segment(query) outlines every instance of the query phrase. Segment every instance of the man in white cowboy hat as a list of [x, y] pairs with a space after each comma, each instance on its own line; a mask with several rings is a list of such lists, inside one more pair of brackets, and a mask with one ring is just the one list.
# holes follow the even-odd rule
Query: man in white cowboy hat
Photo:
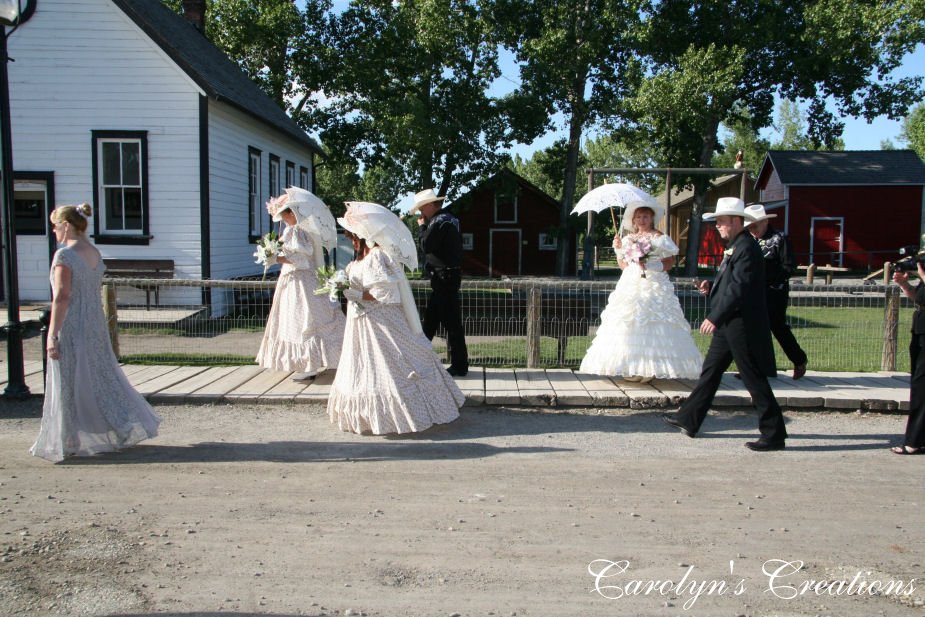
[[705, 220], [715, 219], [718, 232], [727, 246], [713, 285], [709, 290], [709, 311], [700, 328], [701, 333], [712, 336], [697, 385], [675, 414], [664, 414], [664, 420], [691, 438], [697, 434], [711, 405], [724, 373], [734, 359], [744, 383], [759, 414], [760, 439], [745, 444], [749, 449], [760, 452], [784, 449], [787, 434], [782, 413], [766, 378], [776, 376], [775, 364], [766, 301], [765, 269], [760, 247], [744, 225], [752, 219], [741, 199], [728, 197], [718, 199], [715, 212], [702, 215]]
[[416, 193], [410, 213], [417, 214], [420, 227], [420, 242], [424, 257], [424, 271], [430, 279], [432, 291], [424, 313], [423, 330], [428, 339], [432, 340], [441, 324], [446, 331], [450, 365], [448, 372], [454, 376], [465, 376], [468, 371], [468, 355], [461, 315], [461, 309], [459, 293], [461, 282], [462, 240], [458, 219], [447, 211], [442, 210], [444, 197], [436, 194], [432, 188]]
[[746, 213], [751, 215], [753, 220], [747, 224], [750, 233], [757, 241], [764, 257], [767, 292], [767, 302], [771, 331], [794, 366], [793, 379], [797, 380], [804, 376], [807, 368], [807, 355], [800, 346], [786, 321], [786, 312], [789, 302], [789, 279], [797, 271], [789, 240], [786, 235], [769, 224], [769, 219], [776, 218], [777, 214], [768, 214], [762, 204], [754, 204], [746, 207]]

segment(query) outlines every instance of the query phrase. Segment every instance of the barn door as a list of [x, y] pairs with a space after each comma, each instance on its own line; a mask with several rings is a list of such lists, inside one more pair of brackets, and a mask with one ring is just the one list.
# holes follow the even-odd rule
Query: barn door
[[501, 229], [491, 229], [490, 234], [490, 247], [489, 276], [521, 275], [521, 230]]
[[830, 265], [839, 267], [843, 265], [844, 229], [844, 217], [813, 217], [811, 223], [810, 254], [810, 262], [819, 266]]

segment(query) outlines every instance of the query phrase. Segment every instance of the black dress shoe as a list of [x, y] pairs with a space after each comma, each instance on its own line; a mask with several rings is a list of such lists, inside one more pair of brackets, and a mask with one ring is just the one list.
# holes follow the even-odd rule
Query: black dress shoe
[[451, 367], [446, 370], [452, 376], [466, 376], [469, 371], [466, 369], [460, 369], [453, 367]]
[[685, 427], [671, 414], [663, 414], [662, 418], [665, 423], [679, 430], [686, 436], [690, 438], [694, 438], [696, 434], [695, 432], [691, 431]]
[[776, 451], [785, 449], [785, 443], [783, 440], [777, 441], [758, 440], [753, 442], [746, 442], [745, 446], [751, 450], [761, 452], [772, 451]]
[[792, 376], [793, 380], [798, 380], [804, 376], [806, 372], [807, 368], [807, 364], [803, 362], [802, 364], [794, 366], [793, 374]]

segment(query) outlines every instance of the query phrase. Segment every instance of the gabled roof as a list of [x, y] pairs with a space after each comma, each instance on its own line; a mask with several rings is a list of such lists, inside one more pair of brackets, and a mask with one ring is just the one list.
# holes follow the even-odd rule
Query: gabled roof
[[280, 131], [323, 156], [320, 146], [312, 139], [232, 61], [184, 18], [167, 7], [159, 0], [111, 0], [128, 16], [184, 71], [201, 87], [210, 98], [233, 106], [262, 122]]
[[[674, 208], [689, 201], [693, 200], [695, 193], [693, 186], [685, 186], [680, 191], [671, 193], [671, 207]], [[741, 182], [741, 174], [729, 174], [715, 177], [710, 180], [710, 188], [725, 186], [727, 183], [734, 182], [737, 184]], [[664, 191], [655, 198], [660, 205], [666, 205], [668, 192]], [[752, 181], [753, 177], [749, 172], [747, 181]]]
[[761, 168], [756, 186], [761, 187], [765, 186], [773, 168], [784, 185], [925, 185], [925, 164], [913, 150], [845, 151], [791, 151], [773, 150], [768, 152]]
[[499, 172], [483, 180], [464, 194], [454, 200], [450, 206], [451, 208], [468, 204], [472, 200], [472, 196], [478, 191], [493, 188], [502, 187], [511, 183], [515, 183], [536, 194], [548, 205], [556, 209], [561, 209], [561, 203], [556, 200], [541, 189], [508, 168], [502, 168]]

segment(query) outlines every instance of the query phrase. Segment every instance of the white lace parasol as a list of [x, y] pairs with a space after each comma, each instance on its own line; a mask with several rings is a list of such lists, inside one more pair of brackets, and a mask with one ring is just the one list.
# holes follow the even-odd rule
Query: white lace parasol
[[309, 191], [298, 187], [291, 187], [285, 190], [289, 197], [285, 205], [297, 215], [298, 225], [307, 230], [326, 249], [331, 250], [336, 246], [337, 236], [336, 222], [327, 205], [318, 197]]
[[367, 202], [346, 202], [347, 210], [344, 217], [337, 219], [341, 226], [364, 239], [370, 244], [378, 245], [396, 261], [413, 270], [418, 267], [417, 249], [411, 231], [395, 213], [378, 204]]

